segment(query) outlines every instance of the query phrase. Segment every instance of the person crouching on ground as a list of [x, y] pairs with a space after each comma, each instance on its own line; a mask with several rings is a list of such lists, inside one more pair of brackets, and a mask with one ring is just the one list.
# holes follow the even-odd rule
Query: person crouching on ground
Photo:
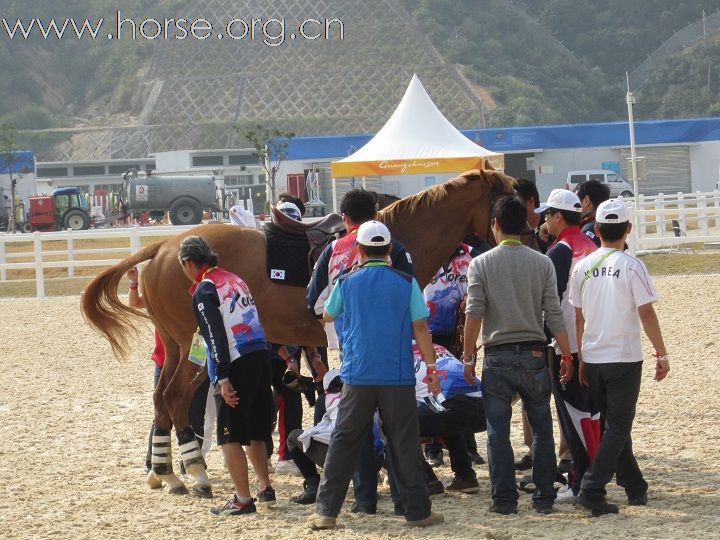
[[218, 259], [205, 240], [198, 236], [190, 236], [183, 239], [178, 249], [178, 258], [184, 273], [192, 282], [193, 310], [209, 354], [208, 373], [216, 391], [217, 417], [217, 438], [236, 491], [234, 497], [222, 507], [212, 508], [211, 513], [218, 515], [236, 515], [256, 512], [255, 500], [250, 495], [247, 459], [242, 445], [249, 446], [248, 453], [259, 481], [258, 503], [271, 504], [275, 502], [275, 493], [270, 483], [265, 442], [271, 432], [272, 422], [271, 368], [265, 337], [252, 297], [244, 281], [232, 273], [217, 267]]
[[379, 412], [392, 460], [401, 503], [406, 512], [405, 517], [409, 526], [423, 527], [443, 522], [442, 515], [432, 512], [422, 464], [415, 395], [415, 381], [412, 341], [414, 335], [428, 369], [428, 384], [433, 392], [439, 392], [439, 379], [434, 371], [435, 355], [427, 325], [428, 312], [420, 289], [415, 278], [389, 267], [387, 259], [392, 244], [389, 229], [379, 221], [367, 221], [360, 226], [357, 233], [357, 244], [360, 254], [360, 265], [358, 269], [339, 278], [324, 307], [323, 320], [330, 322], [343, 315], [342, 337], [344, 353], [341, 375], [344, 384], [336, 425], [331, 438], [322, 478], [317, 495], [316, 513], [308, 518], [310, 529], [330, 529], [334, 528], [359, 456], [371, 428], [376, 408]]

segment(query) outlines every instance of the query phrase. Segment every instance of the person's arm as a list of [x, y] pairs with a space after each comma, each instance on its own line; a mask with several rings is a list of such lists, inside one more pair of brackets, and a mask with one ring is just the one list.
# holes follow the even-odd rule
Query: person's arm
[[560, 299], [557, 292], [557, 280], [554, 266], [550, 263], [545, 279], [543, 287], [542, 302], [542, 306], [545, 316], [546, 325], [556, 340], [561, 351], [560, 371], [559, 376], [561, 384], [567, 383], [572, 376], [573, 372], [572, 356], [566, 329], [564, 319], [560, 305]]
[[559, 243], [548, 250], [546, 255], [552, 262], [555, 269], [557, 289], [558, 296], [561, 301], [566, 291], [570, 274], [572, 262], [572, 250], [565, 243]]
[[215, 362], [215, 369], [222, 396], [230, 407], [235, 407], [239, 400], [233, 387], [229, 380], [230, 359], [229, 348], [224, 322], [219, 308], [220, 303], [215, 286], [208, 282], [200, 282], [193, 296], [193, 307], [200, 331], [208, 347], [210, 354], [210, 361]]
[[316, 374], [315, 378], [316, 382], [321, 382], [324, 376], [328, 371], [326, 366], [322, 359], [322, 355], [318, 351], [317, 346], [307, 346], [306, 349], [307, 354], [310, 359], [311, 365]]
[[329, 286], [328, 274], [329, 262], [332, 252], [332, 243], [323, 250], [313, 269], [311, 280], [307, 288], [306, 295], [306, 301], [308, 310], [317, 316], [318, 314], [315, 310], [319, 298], [325, 293]]
[[582, 312], [582, 308], [578, 307], [575, 307], [575, 322], [576, 336], [579, 364], [579, 371], [578, 375], [581, 384], [585, 386], [589, 386], [589, 384], [585, 374], [585, 366], [582, 351], [582, 340], [584, 332], [584, 326], [585, 320]]
[[655, 380], [660, 381], [666, 377], [670, 369], [669, 360], [667, 357], [667, 351], [663, 339], [658, 320], [652, 302], [638, 307], [638, 311], [643, 328], [647, 336], [655, 350], [656, 363]]
[[476, 345], [479, 335], [482, 323], [482, 318], [476, 317], [472, 315], [467, 315], [464, 328], [463, 339], [463, 352], [461, 356], [461, 360], [464, 365], [464, 379], [469, 384], [473, 384], [476, 377]]
[[413, 335], [427, 368], [427, 378], [426, 382], [430, 391], [434, 394], [438, 394], [440, 390], [440, 381], [438, 376], [435, 372], [435, 359], [436, 357], [431, 335], [428, 328], [427, 321], [428, 311], [421, 291], [415, 278], [412, 278], [411, 287], [411, 292], [409, 304]]
[[343, 311], [343, 302], [339, 284], [339, 282], [333, 289], [329, 297], [325, 303], [322, 318], [325, 323], [329, 323], [335, 320]]
[[129, 289], [128, 293], [130, 306], [136, 308], [142, 308], [146, 307], [143, 296], [142, 298], [139, 293], [138, 271], [136, 266], [127, 271], [126, 275], [129, 281]]

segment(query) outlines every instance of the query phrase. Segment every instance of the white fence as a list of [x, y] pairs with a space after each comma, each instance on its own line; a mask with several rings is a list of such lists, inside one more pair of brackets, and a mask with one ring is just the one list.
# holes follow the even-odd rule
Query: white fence
[[[37, 232], [30, 234], [0, 234], [0, 281], [7, 282], [7, 270], [34, 269], [37, 298], [45, 298], [45, 286], [44, 269], [55, 268], [67, 269], [68, 277], [74, 277], [76, 267], [106, 267], [114, 265], [141, 248], [141, 238], [146, 237], [164, 237], [173, 236], [192, 227], [165, 226], [135, 227], [130, 228], [102, 229], [72, 232]], [[720, 243], [720, 191], [705, 193], [661, 195], [651, 197], [639, 196], [637, 217], [639, 236], [637, 245], [630, 246], [635, 251], [645, 251], [664, 247], [677, 248], [680, 244], [697, 243]], [[90, 239], [99, 240], [127, 240], [127, 247], [77, 249], [74, 241]], [[64, 241], [67, 249], [53, 250], [43, 249], [43, 242]], [[28, 250], [21, 252], [8, 252], [7, 245], [22, 243], [28, 244]], [[117, 258], [102, 258], [76, 259], [80, 255], [105, 255], [117, 253]], [[679, 227], [687, 236], [675, 237], [671, 220], [677, 220]], [[634, 199], [627, 199], [628, 204], [634, 205]], [[22, 262], [12, 262], [13, 259], [26, 259]], [[60, 260], [47, 260], [50, 256]]]
[[[0, 281], [7, 282], [7, 270], [31, 269], [35, 270], [36, 292], [38, 298], [45, 298], [45, 286], [44, 269], [55, 268], [66, 268], [70, 278], [75, 276], [74, 269], [78, 267], [109, 267], [141, 249], [141, 238], [173, 236], [193, 227], [164, 226], [140, 227], [136, 226], [131, 228], [101, 229], [82, 231], [48, 232], [35, 232], [31, 234], [0, 234]], [[127, 240], [129, 247], [104, 247], [92, 249], [75, 249], [75, 240]], [[43, 242], [61, 241], [66, 243], [66, 250], [43, 250]], [[32, 251], [8, 252], [7, 245], [23, 243], [32, 245]], [[119, 258], [107, 258], [75, 259], [79, 255], [105, 255], [117, 253]], [[32, 261], [20, 262], [7, 262], [13, 259], [27, 259], [32, 257]], [[46, 257], [60, 257], [60, 260], [47, 260]]]
[[[649, 197], [639, 195], [636, 225], [639, 229], [638, 246], [633, 246], [635, 251], [643, 251], [665, 246], [671, 247], [691, 243], [720, 243], [720, 191], [716, 190], [711, 192], [665, 194]], [[634, 207], [634, 198], [626, 201]], [[687, 236], [677, 236], [682, 233]]]

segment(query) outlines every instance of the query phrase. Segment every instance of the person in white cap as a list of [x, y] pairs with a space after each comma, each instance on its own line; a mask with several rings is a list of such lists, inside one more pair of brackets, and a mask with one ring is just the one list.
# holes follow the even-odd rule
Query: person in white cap
[[428, 312], [420, 289], [415, 278], [390, 267], [387, 258], [392, 247], [390, 232], [384, 224], [373, 220], [364, 223], [358, 228], [356, 242], [361, 257], [358, 269], [339, 278], [324, 307], [323, 320], [329, 323], [342, 314], [344, 319], [341, 338], [345, 352], [340, 376], [344, 385], [336, 425], [331, 438], [316, 501], [316, 513], [307, 520], [311, 529], [334, 529], [356, 463], [370, 431], [375, 410], [379, 411], [406, 521], [409, 526], [424, 527], [443, 522], [442, 515], [432, 512], [422, 464], [415, 394], [415, 368], [411, 342], [414, 336], [427, 367], [427, 384], [434, 393], [440, 392], [439, 378], [435, 370], [435, 354], [427, 324]]
[[541, 205], [535, 212], [543, 213], [549, 234], [555, 239], [546, 253], [555, 267], [558, 294], [570, 344], [571, 357], [574, 367], [572, 378], [564, 384], [560, 383], [558, 374], [562, 358], [560, 348], [555, 338], [551, 343], [552, 349], [551, 372], [558, 419], [568, 455], [563, 456], [561, 450], [558, 472], [567, 473], [574, 469], [575, 475], [569, 475], [570, 487], [559, 492], [556, 502], [572, 502], [579, 491], [579, 483], [589, 464], [590, 456], [594, 456], [599, 442], [600, 421], [599, 417], [590, 397], [589, 390], [580, 383], [578, 375], [578, 350], [575, 338], [575, 311], [568, 298], [567, 286], [572, 270], [579, 260], [594, 252], [597, 248], [593, 241], [581, 231], [579, 226], [582, 214], [581, 201], [575, 193], [564, 189], [552, 190], [547, 202]]
[[301, 221], [302, 217], [301, 211], [297, 205], [292, 202], [282, 202], [276, 206], [276, 208], [293, 219], [297, 221]]
[[575, 308], [577, 340], [580, 353], [579, 372], [581, 382], [589, 387], [593, 399], [600, 411], [605, 427], [596, 456], [583, 476], [577, 501], [597, 515], [619, 512], [618, 506], [607, 502], [605, 487], [616, 474], [617, 483], [625, 489], [629, 505], [646, 505], [648, 487], [632, 451], [631, 430], [641, 383], [643, 355], [640, 334], [641, 325], [655, 350], [655, 381], [662, 381], [670, 370], [667, 352], [653, 304], [658, 298], [645, 265], [639, 260], [625, 253], [623, 247], [631, 228], [629, 207], [623, 202], [611, 199], [600, 204], [596, 212], [596, 232], [601, 240], [601, 249], [577, 263], [570, 281], [570, 301]]

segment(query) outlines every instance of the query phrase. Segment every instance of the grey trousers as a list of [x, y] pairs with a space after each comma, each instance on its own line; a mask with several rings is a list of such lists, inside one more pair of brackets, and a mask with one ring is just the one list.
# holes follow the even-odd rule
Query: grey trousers
[[383, 429], [388, 441], [388, 446], [401, 503], [406, 511], [406, 520], [413, 521], [423, 519], [431, 514], [431, 505], [425, 479], [419, 437], [415, 391], [414, 386], [362, 386], [346, 384], [343, 388], [336, 425], [331, 438], [316, 502], [316, 512], [322, 516], [337, 517], [343, 504], [348, 487], [360, 453], [371, 429], [375, 410], [379, 411]]

